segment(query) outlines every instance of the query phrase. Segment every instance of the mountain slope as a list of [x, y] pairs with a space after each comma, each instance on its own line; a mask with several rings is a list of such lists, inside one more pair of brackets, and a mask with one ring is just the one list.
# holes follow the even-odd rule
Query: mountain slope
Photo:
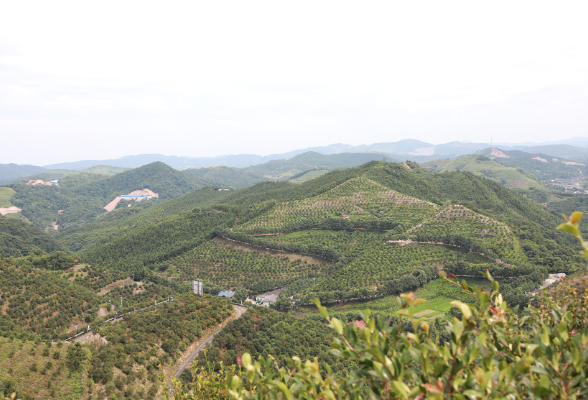
[[53, 238], [46, 234], [40, 229], [30, 223], [17, 219], [0, 216], [0, 256], [11, 256], [18, 257], [23, 255], [27, 255], [29, 251], [35, 247], [39, 248], [44, 252], [48, 253], [64, 249], [64, 247]]
[[[126, 171], [116, 175], [80, 184], [73, 182], [69, 186], [68, 177], [64, 178], [65, 182], [65, 187], [48, 186], [40, 185], [33, 186], [22, 183], [14, 183], [10, 185], [17, 193], [12, 199], [12, 203], [23, 210], [21, 214], [40, 227], [46, 227], [54, 223], [61, 229], [65, 229], [81, 225], [101, 214], [105, 213], [104, 207], [118, 196], [127, 194], [135, 190], [149, 189], [158, 194], [160, 201], [177, 197], [190, 192], [202, 186], [198, 177], [186, 175], [162, 163], [154, 163], [132, 170]], [[83, 180], [95, 175], [82, 175]], [[158, 201], [152, 198], [148, 204], [152, 204]], [[127, 205], [131, 203], [121, 202], [120, 205]]]
[[30, 165], [19, 165], [10, 163], [12, 164], [0, 164], [0, 184], [5, 184], [25, 176], [27, 176], [39, 173], [46, 171], [46, 169], [41, 167]]
[[[532, 271], [566, 272], [577, 268], [579, 259], [569, 238], [554, 229], [561, 221], [561, 217], [538, 204], [492, 181], [467, 172], [431, 173], [413, 163], [399, 164], [380, 162], [370, 162], [359, 167], [332, 171], [313, 180], [298, 185], [287, 182], [262, 182], [244, 189], [226, 192], [211, 208], [164, 216], [155, 222], [104, 235], [98, 244], [88, 243], [78, 255], [84, 260], [127, 271], [149, 268], [167, 272], [166, 277], [183, 282], [197, 279], [234, 289], [246, 284], [251, 291], [258, 287], [250, 278], [254, 276], [269, 289], [285, 285], [295, 285], [299, 293], [337, 292], [338, 282], [373, 293], [393, 293], [395, 287], [410, 287], [428, 282], [443, 265], [460, 261], [471, 263], [477, 268], [492, 268], [504, 276], [527, 275]], [[232, 245], [230, 240], [223, 245], [210, 243], [216, 234], [245, 243]], [[311, 266], [297, 261], [308, 255], [324, 260]], [[274, 257], [282, 251], [295, 254], [287, 261]], [[230, 246], [244, 246], [253, 252], [232, 251]], [[272, 233], [277, 236], [251, 236], [251, 234]], [[358, 295], [346, 289], [346, 296]]]
[[330, 170], [357, 166], [372, 160], [379, 160], [388, 157], [384, 154], [376, 153], [345, 153], [329, 155], [325, 155], [314, 152], [306, 152], [287, 159], [274, 160], [266, 163], [243, 168], [234, 168], [223, 166], [195, 169], [186, 169], [184, 173], [198, 176], [207, 184], [216, 185], [233, 188], [243, 188], [265, 180], [283, 180], [298, 176], [306, 171], [317, 170]]
[[501, 158], [493, 160], [486, 156], [473, 154], [453, 159], [449, 159], [425, 162], [420, 166], [432, 172], [465, 171], [491, 179], [509, 188], [522, 188], [527, 189], [531, 187], [539, 189], [544, 187], [535, 176], [528, 172], [514, 166], [509, 166], [503, 165]]
[[542, 153], [532, 153], [516, 150], [503, 150], [496, 148], [490, 148], [480, 152], [501, 164], [509, 167], [520, 168], [532, 174], [542, 180], [547, 181], [559, 178], [567, 179], [588, 174], [588, 168], [580, 163], [563, 158], [560, 158]]

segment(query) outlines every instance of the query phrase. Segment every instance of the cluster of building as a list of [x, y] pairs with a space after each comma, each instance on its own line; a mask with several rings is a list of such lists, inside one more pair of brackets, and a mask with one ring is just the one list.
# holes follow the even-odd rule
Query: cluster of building
[[54, 185], [59, 186], [59, 180], [55, 180], [48, 182], [46, 182], [40, 179], [35, 180], [31, 179], [25, 184], [28, 185], [33, 185], [31, 186], [40, 185], [44, 185], [49, 186]]
[[273, 303], [277, 301], [279, 295], [274, 293], [270, 293], [268, 294], [267, 294], [256, 296], [255, 300], [257, 304], [261, 306], [268, 307]]
[[126, 195], [121, 195], [117, 197], [103, 208], [109, 212], [115, 209], [118, 203], [122, 200], [130, 201], [132, 200], [137, 201], [141, 201], [147, 199], [154, 198], [158, 198], [158, 193], [155, 193], [149, 189], [145, 189], [141, 190], [137, 190], [130, 193]]

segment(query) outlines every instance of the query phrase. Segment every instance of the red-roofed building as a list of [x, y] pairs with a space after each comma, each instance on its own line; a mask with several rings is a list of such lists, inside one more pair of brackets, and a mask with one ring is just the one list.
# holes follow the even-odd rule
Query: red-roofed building
[[[356, 328], [361, 328], [366, 327], [366, 323], [362, 320], [355, 320], [354, 323]], [[350, 321], [347, 325], [351, 324], [351, 322]]]

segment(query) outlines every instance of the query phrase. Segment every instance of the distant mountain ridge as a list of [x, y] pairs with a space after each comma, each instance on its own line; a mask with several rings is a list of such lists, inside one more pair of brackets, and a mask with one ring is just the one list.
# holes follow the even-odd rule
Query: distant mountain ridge
[[[423, 162], [445, 158], [453, 158], [472, 153], [491, 147], [490, 143], [451, 142], [442, 144], [433, 144], [413, 139], [405, 139], [394, 142], [385, 142], [360, 145], [352, 145], [340, 143], [294, 150], [289, 152], [264, 156], [249, 154], [225, 155], [209, 157], [170, 156], [158, 154], [142, 154], [125, 156], [117, 159], [99, 160], [85, 160], [47, 165], [42, 168], [49, 169], [70, 169], [77, 170], [99, 165], [128, 168], [136, 168], [154, 162], [162, 162], [176, 169], [184, 169], [223, 166], [243, 168], [275, 160], [288, 159], [307, 152], [314, 152], [326, 155], [345, 153], [379, 153], [401, 159], [407, 159], [417, 162]], [[588, 138], [574, 138], [558, 142], [514, 144], [500, 145], [500, 147], [509, 150], [521, 150], [536, 153], [545, 153], [556, 157], [573, 158], [588, 158]]]

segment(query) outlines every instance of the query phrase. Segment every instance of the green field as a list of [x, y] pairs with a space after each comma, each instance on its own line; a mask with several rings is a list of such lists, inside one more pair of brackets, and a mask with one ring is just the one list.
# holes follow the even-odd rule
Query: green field
[[11, 188], [7, 187], [0, 187], [0, 207], [11, 207], [12, 205], [11, 201], [10, 200], [16, 192]]
[[313, 170], [315, 171], [310, 171], [298, 177], [289, 180], [290, 182], [298, 184], [301, 183], [305, 182], [323, 175], [328, 172], [330, 171], [327, 170]]

